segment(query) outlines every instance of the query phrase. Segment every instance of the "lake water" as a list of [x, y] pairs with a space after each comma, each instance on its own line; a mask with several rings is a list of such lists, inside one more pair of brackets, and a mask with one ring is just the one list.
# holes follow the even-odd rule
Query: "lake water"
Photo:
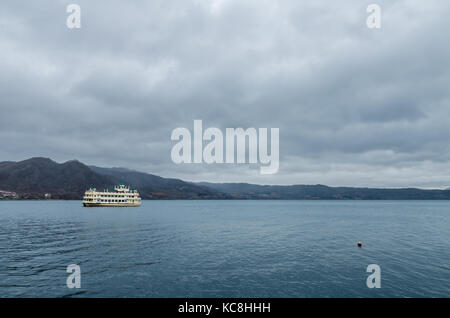
[[[290, 297], [450, 297], [450, 202], [446, 201], [144, 201], [141, 208], [83, 208], [80, 201], [0, 201], [0, 297]], [[68, 289], [66, 284], [68, 264], [78, 264], [81, 269], [81, 289]], [[378, 264], [381, 268], [381, 289], [369, 289], [366, 285], [368, 264]], [[357, 241], [362, 241], [363, 248], [357, 248]]]

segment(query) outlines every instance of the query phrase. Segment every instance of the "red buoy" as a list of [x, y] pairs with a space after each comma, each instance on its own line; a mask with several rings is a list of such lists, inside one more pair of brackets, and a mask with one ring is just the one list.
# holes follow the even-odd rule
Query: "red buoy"
[[358, 247], [362, 247], [362, 243], [359, 241], [358, 240], [357, 245]]

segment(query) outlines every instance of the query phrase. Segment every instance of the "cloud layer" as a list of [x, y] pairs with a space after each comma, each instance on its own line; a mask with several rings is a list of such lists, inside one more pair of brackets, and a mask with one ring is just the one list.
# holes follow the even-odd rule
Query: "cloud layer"
[[[90, 164], [109, 166], [124, 166], [164, 176], [197, 181], [228, 182], [232, 181], [274, 184], [315, 184], [393, 187], [403, 186], [444, 187], [450, 185], [450, 95], [450, 45], [448, 39], [450, 4], [443, 1], [378, 1], [382, 8], [382, 29], [376, 30], [366, 28], [366, 7], [374, 1], [220, 0], [160, 0], [129, 2], [119, 1], [76, 1], [81, 7], [81, 29], [71, 30], [66, 27], [66, 6], [74, 1], [7, 1], [0, 2], [0, 160], [19, 160], [34, 156], [44, 156], [63, 161], [75, 158]], [[202, 119], [205, 127], [276, 127], [280, 129], [280, 169], [277, 175], [261, 176], [258, 167], [245, 165], [175, 165], [170, 158], [172, 130], [177, 127], [193, 128], [193, 119]]]

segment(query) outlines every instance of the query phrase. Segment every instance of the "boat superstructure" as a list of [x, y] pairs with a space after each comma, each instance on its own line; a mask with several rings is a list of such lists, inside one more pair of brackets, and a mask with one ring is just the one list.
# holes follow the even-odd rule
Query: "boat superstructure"
[[136, 207], [141, 205], [141, 199], [137, 190], [135, 189], [131, 189], [123, 184], [115, 187], [114, 191], [110, 192], [106, 190], [102, 192], [97, 191], [96, 188], [91, 188], [86, 191], [82, 202], [84, 207]]

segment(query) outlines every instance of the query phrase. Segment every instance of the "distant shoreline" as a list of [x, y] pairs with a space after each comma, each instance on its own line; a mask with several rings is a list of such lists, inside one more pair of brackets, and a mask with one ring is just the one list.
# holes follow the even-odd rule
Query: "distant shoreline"
[[[229, 199], [142, 199], [142, 201], [197, 201], [339, 201], [343, 202], [348, 201], [450, 201], [450, 199], [281, 199], [265, 199], [243, 198], [233, 198]], [[21, 202], [28, 201], [34, 201], [41, 202], [45, 201], [50, 202], [66, 201], [81, 202], [83, 199], [0, 199], [0, 202], [4, 202], [21, 201]]]
[[450, 190], [409, 188], [402, 188], [332, 187], [320, 184], [312, 185], [261, 185], [245, 183], [230, 183], [188, 182], [180, 179], [166, 178], [125, 168], [104, 168], [93, 166], [88, 166], [76, 160], [58, 163], [48, 158], [37, 157], [17, 162], [5, 161], [0, 163], [0, 200], [82, 200], [85, 191], [91, 187], [99, 189], [112, 189], [119, 184], [123, 183], [136, 189], [143, 200], [312, 200], [434, 200], [450, 200]]

